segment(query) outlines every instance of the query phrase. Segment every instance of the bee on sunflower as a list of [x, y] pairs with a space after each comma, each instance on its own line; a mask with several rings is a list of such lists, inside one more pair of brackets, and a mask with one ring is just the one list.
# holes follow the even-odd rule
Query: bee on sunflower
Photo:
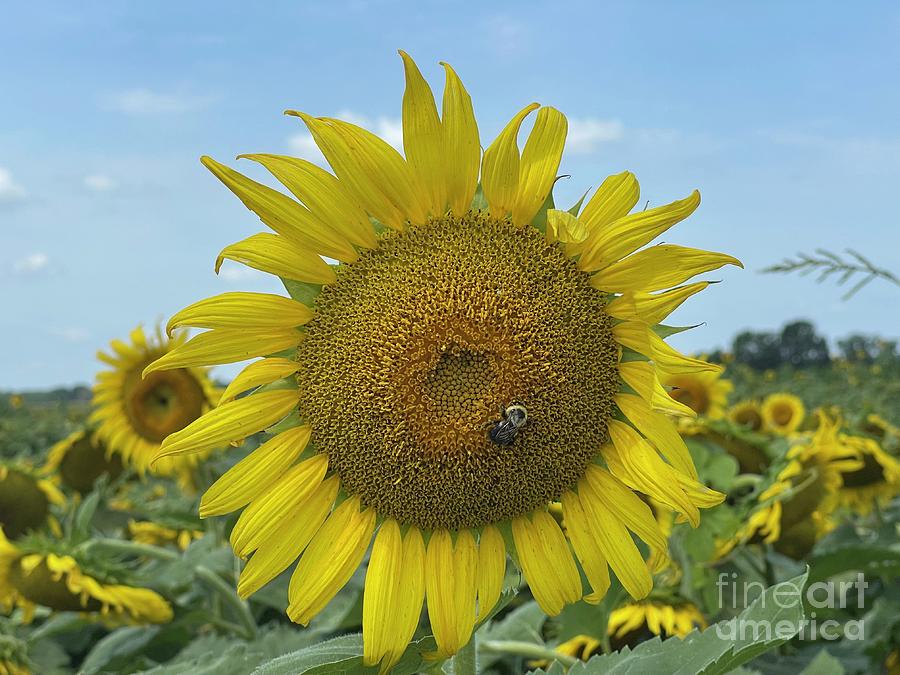
[[52, 513], [51, 507], [65, 505], [66, 498], [54, 484], [25, 461], [0, 460], [0, 525], [13, 540], [33, 531], [47, 526], [59, 532], [59, 525]]
[[151, 363], [185, 344], [188, 336], [181, 331], [164, 336], [159, 328], [149, 337], [140, 326], [131, 331], [130, 343], [119, 340], [111, 341], [111, 353], [98, 352], [98, 358], [112, 368], [97, 373], [92, 404], [95, 408], [88, 422], [97, 427], [92, 442], [104, 448], [104, 457], [112, 461], [112, 455], [118, 455], [122, 463], [142, 475], [147, 472], [176, 478], [184, 488], [192, 485], [194, 468], [204, 455], [161, 459], [150, 465], [166, 436], [182, 429], [197, 419], [217, 402], [220, 393], [209, 379], [206, 369], [195, 367], [176, 368], [143, 377], [143, 371]]
[[764, 429], [773, 433], [786, 436], [796, 432], [804, 420], [806, 413], [805, 407], [801, 399], [794, 395], [786, 393], [776, 393], [765, 397], [760, 410]]
[[[598, 603], [610, 585], [610, 567], [633, 598], [643, 598], [652, 590], [652, 573], [631, 536], [635, 533], [664, 559], [667, 543], [641, 493], [648, 494], [697, 525], [701, 509], [719, 504], [724, 496], [700, 483], [687, 448], [666, 413], [695, 414], [665, 391], [660, 379], [677, 374], [719, 371], [719, 367], [681, 354], [666, 344], [653, 326], [710, 282], [683, 283], [698, 275], [739, 261], [728, 255], [671, 245], [645, 246], [697, 209], [699, 193], [657, 208], [631, 213], [639, 198], [638, 180], [628, 171], [606, 178], [583, 208], [553, 209], [551, 194], [565, 143], [567, 120], [558, 110], [533, 103], [521, 109], [482, 154], [471, 98], [449, 65], [440, 116], [429, 86], [412, 59], [401, 51], [406, 80], [403, 108], [404, 157], [375, 135], [348, 122], [289, 111], [304, 122], [334, 173], [301, 159], [267, 154], [246, 155], [270, 171], [295, 198], [265, 186], [206, 156], [201, 161], [272, 230], [224, 248], [216, 265], [227, 257], [282, 278], [290, 296], [234, 292], [202, 300], [171, 317], [167, 329], [208, 328], [146, 367], [145, 376], [263, 357], [240, 372], [218, 406], [162, 442], [157, 458], [192, 455], [270, 428], [275, 435], [222, 476], [201, 498], [202, 517], [243, 509], [230, 540], [245, 564], [237, 589], [245, 598], [298, 560], [289, 587], [288, 617], [305, 626], [345, 585], [371, 545], [363, 604], [364, 663], [388, 669], [399, 659], [416, 629], [425, 598], [439, 659], [459, 651], [498, 600], [507, 563], [513, 552], [541, 609], [551, 616], [581, 598]], [[517, 141], [522, 123], [537, 110], [533, 127], [521, 153]], [[567, 535], [546, 508], [561, 501]], [[579, 564], [591, 587], [583, 590]]]

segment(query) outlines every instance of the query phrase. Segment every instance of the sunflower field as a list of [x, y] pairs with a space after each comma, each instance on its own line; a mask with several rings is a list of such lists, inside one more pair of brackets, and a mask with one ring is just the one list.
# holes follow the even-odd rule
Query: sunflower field
[[[533, 103], [522, 108], [484, 148], [470, 95], [454, 69], [445, 63], [442, 99], [403, 50], [402, 151], [351, 121], [288, 110], [308, 131], [330, 168], [284, 154], [241, 155], [269, 173], [276, 190], [207, 155], [201, 163], [246, 208], [249, 237], [222, 243], [215, 270], [227, 259], [276, 278], [283, 293], [227, 292], [192, 303], [158, 326], [146, 321], [99, 352], [93, 387], [45, 393], [3, 391], [0, 407], [0, 675], [95, 673], [325, 674], [330, 673], [554, 673], [900, 673], [900, 357], [891, 341], [851, 335], [834, 355], [808, 322], [791, 323], [778, 334], [741, 333], [729, 348], [690, 356], [667, 341], [692, 327], [671, 324], [666, 317], [713, 283], [715, 271], [744, 265], [734, 255], [668, 243], [669, 231], [699, 208], [699, 191], [663, 205], [642, 208], [639, 180], [629, 170], [606, 177], [572, 206], [553, 197], [570, 123], [558, 109]], [[216, 366], [247, 363], [230, 382], [218, 379]]]

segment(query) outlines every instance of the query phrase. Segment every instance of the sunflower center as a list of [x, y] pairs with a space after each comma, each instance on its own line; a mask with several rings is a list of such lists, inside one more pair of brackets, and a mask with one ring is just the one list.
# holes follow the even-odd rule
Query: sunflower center
[[860, 469], [842, 474], [843, 484], [844, 488], [859, 488], [871, 486], [884, 482], [885, 479], [884, 468], [871, 453], [862, 455], [863, 465]]
[[772, 418], [774, 422], [780, 426], [787, 426], [791, 421], [793, 417], [793, 409], [787, 405], [776, 405], [772, 411]]
[[689, 407], [699, 414], [705, 414], [708, 410], [710, 405], [710, 401], [708, 393], [705, 388], [690, 378], [676, 378], [669, 379], [668, 384], [674, 387], [670, 394], [670, 396], [679, 402]]
[[205, 395], [199, 382], [188, 370], [182, 369], [155, 372], [142, 379], [141, 372], [146, 363], [130, 372], [126, 379], [123, 396], [125, 413], [137, 433], [149, 442], [158, 443], [162, 441], [170, 434], [180, 430], [196, 419], [202, 414], [205, 401]]
[[[618, 387], [617, 352], [603, 294], [590, 286], [589, 277], [533, 227], [521, 228], [471, 212], [461, 218], [449, 216], [400, 232], [382, 234], [378, 248], [362, 253], [358, 261], [338, 267], [336, 283], [324, 287], [316, 302], [317, 317], [306, 326], [306, 338], [298, 350], [301, 413], [311, 426], [316, 447], [329, 455], [330, 467], [339, 474], [344, 488], [381, 513], [421, 527], [458, 529], [506, 520], [556, 499], [579, 479], [607, 437], [606, 425]], [[490, 440], [489, 430], [504, 420], [504, 410], [516, 401], [527, 408], [527, 422], [516, 430], [507, 446]]]

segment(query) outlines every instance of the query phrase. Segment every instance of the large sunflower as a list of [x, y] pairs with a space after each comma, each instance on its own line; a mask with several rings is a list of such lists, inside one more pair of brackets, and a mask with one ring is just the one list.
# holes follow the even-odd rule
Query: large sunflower
[[121, 457], [107, 449], [97, 436], [87, 429], [81, 429], [74, 432], [54, 445], [49, 451], [42, 472], [58, 478], [59, 482], [81, 494], [92, 491], [95, 481], [102, 475], [107, 475], [111, 479], [117, 478], [123, 470]]
[[[111, 342], [112, 353], [98, 352], [98, 358], [113, 369], [98, 372], [93, 397], [94, 411], [89, 420], [96, 425], [97, 444], [105, 446], [105, 456], [115, 453], [121, 456], [123, 462], [142, 474], [150, 468], [150, 462], [159, 449], [162, 440], [197, 419], [218, 400], [218, 393], [203, 368], [176, 368], [142, 378], [142, 372], [149, 364], [185, 343], [188, 337], [181, 331], [166, 338], [158, 329], [155, 335], [147, 336], [140, 326], [130, 333], [130, 344], [116, 339]], [[199, 457], [165, 458], [154, 463], [152, 470], [156, 474], [176, 477], [183, 483], [189, 483], [192, 470]]]
[[842, 434], [840, 438], [843, 443], [858, 451], [862, 464], [860, 468], [842, 474], [842, 484], [839, 494], [839, 500], [842, 505], [849, 507], [862, 515], [868, 514], [877, 506], [883, 507], [894, 497], [900, 493], [900, 461], [883, 450], [877, 442], [869, 438]]
[[[364, 660], [387, 668], [398, 659], [416, 628], [425, 596], [439, 656], [454, 654], [499, 598], [508, 553], [513, 551], [538, 603], [551, 616], [583, 597], [597, 603], [608, 589], [610, 566], [634, 598], [645, 597], [652, 587], [652, 575], [632, 537], [633, 532], [659, 553], [667, 546], [650, 509], [635, 492], [652, 496], [697, 525], [700, 508], [716, 505], [723, 497], [699, 483], [689, 453], [665, 412], [693, 413], [667, 395], [659, 376], [719, 370], [674, 351], [652, 327], [708, 282], [679, 285], [698, 274], [739, 262], [731, 256], [672, 245], [642, 247], [696, 210], [700, 195], [629, 215], [638, 200], [638, 183], [628, 171], [606, 179], [579, 213], [548, 209], [566, 136], [566, 118], [553, 108], [531, 104], [519, 112], [482, 154], [472, 103], [456, 74], [447, 64], [442, 116], [416, 64], [401, 51], [406, 75], [403, 116], [405, 158], [378, 137], [347, 122], [290, 111], [304, 121], [335, 174], [297, 158], [252, 154], [299, 202], [206, 157], [202, 162], [273, 230], [225, 248], [218, 259], [231, 258], [282, 277], [292, 297], [231, 292], [201, 301], [177, 313], [167, 326], [209, 328], [146, 368], [148, 375], [264, 356], [235, 379], [218, 407], [162, 443], [159, 458], [200, 452], [271, 427], [278, 434], [226, 473], [202, 498], [201, 516], [218, 515], [245, 507], [230, 537], [236, 553], [248, 557], [237, 590], [247, 597], [300, 558], [290, 583], [288, 614], [296, 622], [307, 624], [351, 577], [373, 539], [363, 607]], [[522, 122], [537, 109], [534, 126], [521, 154], [516, 143]], [[561, 500], [569, 541], [546, 507]], [[577, 558], [592, 589], [583, 591]], [[341, 261], [332, 268], [320, 256]]]

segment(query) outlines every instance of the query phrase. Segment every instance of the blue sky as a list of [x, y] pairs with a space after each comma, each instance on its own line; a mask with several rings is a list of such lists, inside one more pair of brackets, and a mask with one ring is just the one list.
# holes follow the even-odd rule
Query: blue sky
[[5, 8], [0, 37], [5, 57], [0, 66], [0, 389], [27, 389], [90, 381], [98, 366], [93, 353], [140, 321], [148, 325], [198, 298], [229, 290], [279, 291], [277, 282], [235, 265], [213, 274], [214, 257], [223, 246], [261, 230], [262, 225], [201, 167], [197, 157], [207, 153], [225, 162], [241, 152], [311, 153], [299, 121], [280, 115], [286, 107], [361, 121], [390, 140], [397, 140], [403, 81], [398, 48], [409, 50], [438, 92], [443, 84], [439, 60], [452, 63], [472, 94], [485, 146], [513, 113], [532, 100], [560, 108], [570, 118], [570, 143], [556, 200], [566, 206], [609, 173], [632, 169], [641, 181], [643, 199], [656, 206], [700, 189], [704, 200], [696, 214], [665, 236], [668, 241], [728, 252], [742, 258], [747, 269], [712, 274], [724, 280], [679, 311], [677, 322], [706, 324], [674, 339], [682, 350], [699, 350], [727, 343], [741, 328], [772, 329], [797, 316], [811, 319], [831, 338], [857, 331], [898, 337], [897, 288], [876, 283], [845, 304], [836, 289], [804, 278], [760, 275], [759, 269], [799, 250], [856, 248], [887, 268], [900, 271], [900, 87], [900, 8], [891, 3], [847, 3], [594, 2], [329, 2], [12, 3]]

